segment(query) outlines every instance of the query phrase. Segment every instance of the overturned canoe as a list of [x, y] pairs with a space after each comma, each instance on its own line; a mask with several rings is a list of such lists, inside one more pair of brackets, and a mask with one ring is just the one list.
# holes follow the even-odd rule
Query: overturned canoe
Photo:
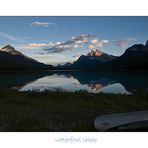
[[110, 129], [117, 128], [117, 130], [127, 130], [141, 128], [148, 128], [148, 111], [140, 111], [136, 112], [120, 113], [104, 115], [98, 116], [95, 120], [95, 128], [99, 131], [106, 131]]

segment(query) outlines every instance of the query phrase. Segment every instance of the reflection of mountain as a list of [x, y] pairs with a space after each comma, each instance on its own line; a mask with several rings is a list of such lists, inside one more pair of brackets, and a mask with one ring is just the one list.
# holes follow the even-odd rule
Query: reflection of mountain
[[76, 79], [82, 84], [88, 84], [86, 85], [91, 86], [92, 89], [94, 89], [98, 90], [98, 88], [102, 88], [111, 84], [119, 83], [124, 86], [127, 91], [133, 93], [145, 92], [148, 93], [148, 76], [147, 78], [148, 73], [146, 72], [79, 72], [81, 71], [77, 72], [72, 71], [70, 72], [63, 72], [58, 74], [62, 74], [68, 77], [72, 76]]
[[47, 75], [47, 73], [43, 72], [34, 72], [34, 73], [32, 72], [28, 73], [30, 72], [26, 73], [22, 72], [18, 73], [12, 72], [14, 73], [0, 73], [0, 89], [4, 89], [8, 88], [7, 89], [15, 87], [18, 88], [20, 88], [29, 83], [33, 83], [32, 82], [37, 80], [38, 79]]
[[100, 72], [91, 72], [75, 71], [69, 71], [67, 72], [57, 72], [58, 75], [65, 75], [67, 77], [73, 77], [78, 80], [81, 84], [90, 84], [99, 83], [103, 85], [106, 85], [114, 83], [114, 82], [113, 80], [109, 78], [104, 76], [104, 73]]
[[102, 89], [104, 86], [98, 83], [94, 84], [86, 84], [92, 89], [90, 90], [96, 91]]
[[139, 92], [143, 93], [141, 92], [146, 93], [148, 93], [148, 72], [117, 72], [119, 73], [114, 73], [109, 75], [109, 77], [115, 80], [123, 85], [126, 89], [128, 91], [132, 93], [141, 93]]
[[[148, 73], [146, 72], [117, 72], [86, 72], [67, 71], [63, 72], [50, 72], [30, 73], [1, 73], [0, 76], [0, 89], [11, 88], [15, 87], [18, 88], [22, 88], [29, 85], [34, 86], [40, 84], [37, 82], [40, 82], [41, 86], [44, 86], [41, 88], [45, 88], [45, 89], [49, 87], [55, 90], [65, 90], [70, 91], [71, 89], [75, 89], [79, 90], [80, 87], [83, 90], [89, 90], [86, 88], [88, 88], [94, 92], [99, 92], [99, 90], [103, 90], [104, 88], [111, 89], [114, 87], [115, 92], [116, 91], [116, 87], [121, 86], [123, 86], [126, 90], [127, 91], [133, 93], [139, 93], [144, 92], [148, 93], [148, 76], [147, 78]], [[119, 85], [116, 84], [121, 84]]]
[[67, 72], [61, 72], [57, 74], [60, 75], [65, 75], [67, 77], [72, 77], [77, 80], [78, 80], [81, 85], [86, 85], [90, 88], [92, 89], [90, 90], [95, 90], [95, 91], [99, 90], [104, 87], [117, 82], [115, 82], [115, 81], [107, 77], [104, 77], [102, 73], [94, 72], [85, 72], [77, 71], [78, 72], [73, 71], [69, 72], [71, 71]]

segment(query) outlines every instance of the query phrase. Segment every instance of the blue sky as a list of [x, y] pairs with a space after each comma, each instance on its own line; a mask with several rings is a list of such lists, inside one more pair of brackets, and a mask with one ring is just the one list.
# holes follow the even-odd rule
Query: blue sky
[[70, 17], [54, 16], [32, 16], [26, 17], [22, 16], [18, 17], [14, 17], [0, 17], [0, 47], [10, 44], [23, 53], [40, 61], [50, 64], [55, 64], [62, 63], [75, 60], [82, 54], [87, 54], [91, 49], [95, 48], [101, 50], [110, 54], [120, 55], [124, 52], [126, 48], [134, 44], [139, 43], [145, 43], [148, 38], [148, 17], [110, 17], [100, 17], [94, 16], [86, 17], [76, 17], [68, 16]]

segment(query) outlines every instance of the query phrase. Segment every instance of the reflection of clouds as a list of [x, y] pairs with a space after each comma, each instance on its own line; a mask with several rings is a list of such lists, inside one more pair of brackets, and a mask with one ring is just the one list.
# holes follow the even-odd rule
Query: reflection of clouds
[[[70, 75], [59, 74], [55, 74], [58, 76], [62, 78], [76, 79], [71, 75], [69, 74]], [[78, 81], [77, 78], [76, 80]]]
[[114, 83], [112, 84], [111, 84], [101, 89], [100, 92], [107, 93], [121, 94], [132, 94], [128, 91], [127, 91], [123, 85], [119, 83]]
[[45, 91], [49, 90], [47, 91], [57, 91], [68, 92], [72, 91], [72, 93], [76, 89], [74, 84], [73, 83], [77, 84], [78, 86], [79, 82], [77, 80], [72, 77], [68, 78], [64, 75], [53, 74], [52, 76], [47, 76], [43, 78], [39, 79], [34, 82], [27, 85], [26, 85], [19, 90], [21, 91], [36, 90], [42, 91], [46, 90]]
[[74, 84], [76, 88], [78, 88], [82, 85], [78, 82], [74, 82], [73, 84]]

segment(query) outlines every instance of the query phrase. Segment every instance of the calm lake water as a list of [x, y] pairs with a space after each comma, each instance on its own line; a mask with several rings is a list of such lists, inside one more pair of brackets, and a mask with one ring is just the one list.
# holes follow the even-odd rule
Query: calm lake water
[[29, 91], [33, 90], [38, 91], [54, 91], [67, 92], [86, 91], [92, 93], [101, 93], [99, 92], [108, 93], [125, 94], [144, 93], [148, 93], [148, 72], [86, 72], [67, 71], [63, 72], [44, 72], [30, 73], [0, 73], [0, 89], [17, 89], [20, 91]]

